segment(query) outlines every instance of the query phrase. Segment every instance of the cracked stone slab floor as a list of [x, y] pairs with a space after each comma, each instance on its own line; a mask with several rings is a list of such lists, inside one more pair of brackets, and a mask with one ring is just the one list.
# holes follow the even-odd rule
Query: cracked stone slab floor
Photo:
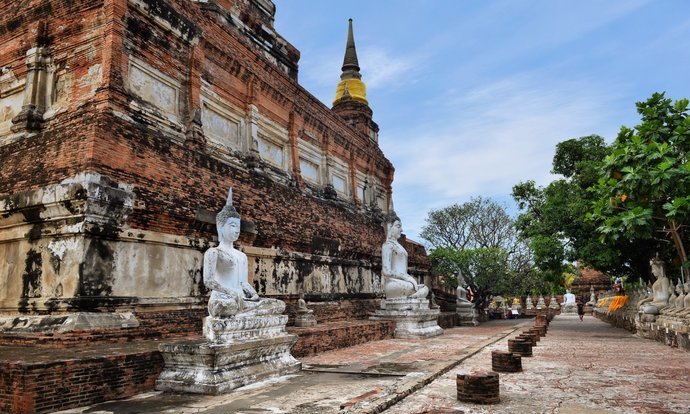
[[535, 356], [522, 359], [523, 373], [500, 374], [501, 403], [487, 407], [456, 401], [456, 373], [479, 369], [491, 370], [491, 350], [507, 350], [507, 341], [532, 324], [533, 320], [492, 321], [477, 327], [459, 327], [446, 330], [442, 336], [421, 340], [394, 339], [372, 342], [304, 358], [304, 369], [301, 373], [240, 388], [226, 395], [208, 396], [150, 392], [128, 399], [60, 412], [66, 414], [201, 413], [255, 413], [375, 413], [383, 410], [387, 413], [512, 413], [596, 414], [601, 413], [690, 413], [690, 354], [652, 341], [639, 338], [591, 317], [582, 322], [576, 317], [562, 315], [553, 320], [546, 335], [533, 350]]
[[570, 414], [627, 413], [690, 414], [690, 353], [663, 345], [657, 342], [639, 338], [624, 330], [615, 328], [588, 315], [582, 323], [577, 316], [560, 315], [555, 318], [549, 327], [548, 333], [533, 349], [533, 357], [522, 357], [523, 373], [500, 373], [500, 386], [501, 402], [495, 405], [485, 406], [459, 402], [456, 398], [456, 377], [458, 373], [476, 370], [491, 370], [491, 350], [507, 350], [507, 340], [502, 340], [486, 347], [480, 352], [464, 361], [455, 368], [387, 410], [391, 414], [414, 413], [539, 413]]
[[371, 342], [347, 348], [326, 352], [316, 356], [301, 358], [304, 370], [300, 373], [247, 386], [221, 396], [208, 396], [150, 392], [126, 400], [112, 401], [88, 407], [61, 411], [62, 414], [76, 414], [201, 413], [205, 414], [222, 413], [340, 413], [353, 410], [364, 401], [395, 395], [400, 384], [415, 383], [418, 378], [434, 373], [438, 368], [439, 361], [454, 361], [456, 355], [479, 343], [505, 337], [519, 325], [529, 324], [524, 320], [494, 321], [478, 327], [458, 327], [446, 330], [442, 336], [425, 339], [392, 339]]

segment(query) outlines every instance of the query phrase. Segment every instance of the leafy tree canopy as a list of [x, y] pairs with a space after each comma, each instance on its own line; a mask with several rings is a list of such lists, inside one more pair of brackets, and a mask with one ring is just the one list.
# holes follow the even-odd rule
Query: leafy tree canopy
[[[661, 93], [656, 93], [645, 102], [637, 102], [637, 109], [642, 119], [641, 124], [632, 129], [623, 126], [602, 165], [599, 179], [596, 185], [596, 197], [590, 217], [597, 226], [602, 240], [614, 242], [637, 240], [649, 240], [658, 253], [667, 254], [671, 245], [677, 264], [683, 263], [687, 265], [687, 228], [690, 218], [690, 163], [688, 158], [690, 146], [690, 119], [688, 115], [688, 99], [683, 99], [673, 102]], [[655, 251], [648, 250], [645, 260]]]
[[552, 172], [563, 176], [563, 178], [555, 180], [545, 187], [539, 187], [532, 181], [520, 183], [513, 187], [513, 196], [521, 212], [517, 219], [517, 228], [522, 239], [529, 240], [534, 256], [535, 264], [547, 281], [556, 284], [564, 284], [563, 276], [568, 262], [580, 260], [602, 270], [614, 270], [621, 266], [620, 256], [617, 250], [611, 248], [599, 240], [595, 224], [585, 219], [594, 198], [588, 188], [597, 182], [600, 165], [608, 152], [604, 139], [596, 134], [562, 142], [557, 145], [553, 161]]

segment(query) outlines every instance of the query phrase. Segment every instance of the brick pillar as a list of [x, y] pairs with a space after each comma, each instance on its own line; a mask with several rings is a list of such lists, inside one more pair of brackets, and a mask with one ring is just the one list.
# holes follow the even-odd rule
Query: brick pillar
[[523, 357], [532, 357], [532, 344], [525, 340], [515, 339], [513, 340], [508, 340], [508, 346], [510, 352], [515, 353]]
[[457, 374], [457, 399], [464, 402], [469, 402], [479, 404], [495, 404], [500, 401], [499, 380], [499, 374], [494, 372], [486, 372], [480, 371], [468, 374], [464, 373]]
[[521, 356], [510, 352], [502, 351], [492, 351], [492, 370], [496, 372], [522, 372]]

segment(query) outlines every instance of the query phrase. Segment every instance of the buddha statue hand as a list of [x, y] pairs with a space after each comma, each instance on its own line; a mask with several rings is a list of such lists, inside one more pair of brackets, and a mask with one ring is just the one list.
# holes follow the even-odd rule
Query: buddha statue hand
[[248, 283], [243, 281], [241, 284], [242, 289], [245, 296], [245, 300], [253, 301], [257, 301], [260, 300], [259, 296], [255, 289]]
[[223, 292], [214, 290], [211, 293], [208, 304], [208, 311], [210, 316], [218, 318], [221, 318], [233, 316], [241, 312], [244, 308], [244, 303], [241, 297], [236, 292], [228, 291]]

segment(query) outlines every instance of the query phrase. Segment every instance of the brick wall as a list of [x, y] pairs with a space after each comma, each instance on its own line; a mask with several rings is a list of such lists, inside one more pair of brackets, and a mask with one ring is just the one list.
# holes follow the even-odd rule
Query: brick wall
[[[55, 78], [56, 85], [63, 85], [65, 100], [38, 130], [0, 138], [0, 194], [11, 194], [57, 183], [80, 172], [94, 172], [134, 187], [135, 205], [123, 226], [168, 235], [210, 240], [215, 238], [215, 225], [199, 219], [201, 213], [216, 212], [222, 207], [229, 187], [234, 187], [235, 205], [245, 221], [253, 223], [256, 233], [241, 239], [243, 243], [290, 252], [328, 256], [335, 259], [362, 260], [367, 271], [378, 272], [384, 234], [381, 211], [363, 209], [355, 194], [332, 199], [305, 183], [300, 174], [298, 140], [308, 141], [329, 157], [345, 164], [352, 179], [361, 172], [380, 183], [384, 192], [390, 197], [394, 168], [368, 134], [352, 128], [294, 81], [299, 53], [288, 42], [267, 53], [283, 63], [269, 59], [245, 31], [257, 31], [272, 17], [241, 2], [226, 1], [214, 6], [180, 0], [124, 0], [68, 2], [53, 0], [30, 0], [0, 7], [0, 67], [11, 67], [18, 80], [27, 75], [26, 52], [39, 44], [48, 50], [57, 71], [66, 78]], [[252, 159], [247, 147], [236, 153], [221, 155], [201, 139], [193, 138], [194, 114], [201, 110], [203, 87], [245, 117], [254, 110], [287, 133], [290, 167], [283, 171]], [[128, 75], [136, 59], [180, 86], [173, 107], [176, 119], [167, 122], [157, 109], [133, 92]], [[411, 272], [423, 276], [429, 264], [421, 246], [409, 242]], [[294, 275], [298, 285], [312, 265], [307, 259]], [[239, 5], [241, 26], [228, 13], [235, 5]], [[273, 275], [273, 284], [285, 284], [283, 275]], [[20, 283], [21, 270], [7, 283]], [[282, 45], [280, 35], [268, 39]], [[125, 292], [125, 296], [138, 297], [137, 292]], [[79, 293], [64, 292], [62, 299]], [[17, 263], [24, 263], [25, 257], [16, 257]], [[344, 286], [362, 286], [345, 281]]]
[[157, 352], [144, 352], [144, 353], [104, 357], [78, 361], [72, 360], [40, 363], [0, 362], [0, 413], [27, 414], [48, 412], [92, 404], [109, 400], [124, 398], [152, 389], [163, 365], [162, 356]]
[[367, 342], [377, 340], [388, 339], [392, 338], [395, 330], [395, 322], [391, 321], [363, 321], [347, 321], [333, 322], [326, 325], [319, 325], [303, 328], [289, 327], [288, 332], [299, 336], [298, 340], [291, 351], [292, 355], [297, 357], [316, 354], [330, 350], [348, 347]]

